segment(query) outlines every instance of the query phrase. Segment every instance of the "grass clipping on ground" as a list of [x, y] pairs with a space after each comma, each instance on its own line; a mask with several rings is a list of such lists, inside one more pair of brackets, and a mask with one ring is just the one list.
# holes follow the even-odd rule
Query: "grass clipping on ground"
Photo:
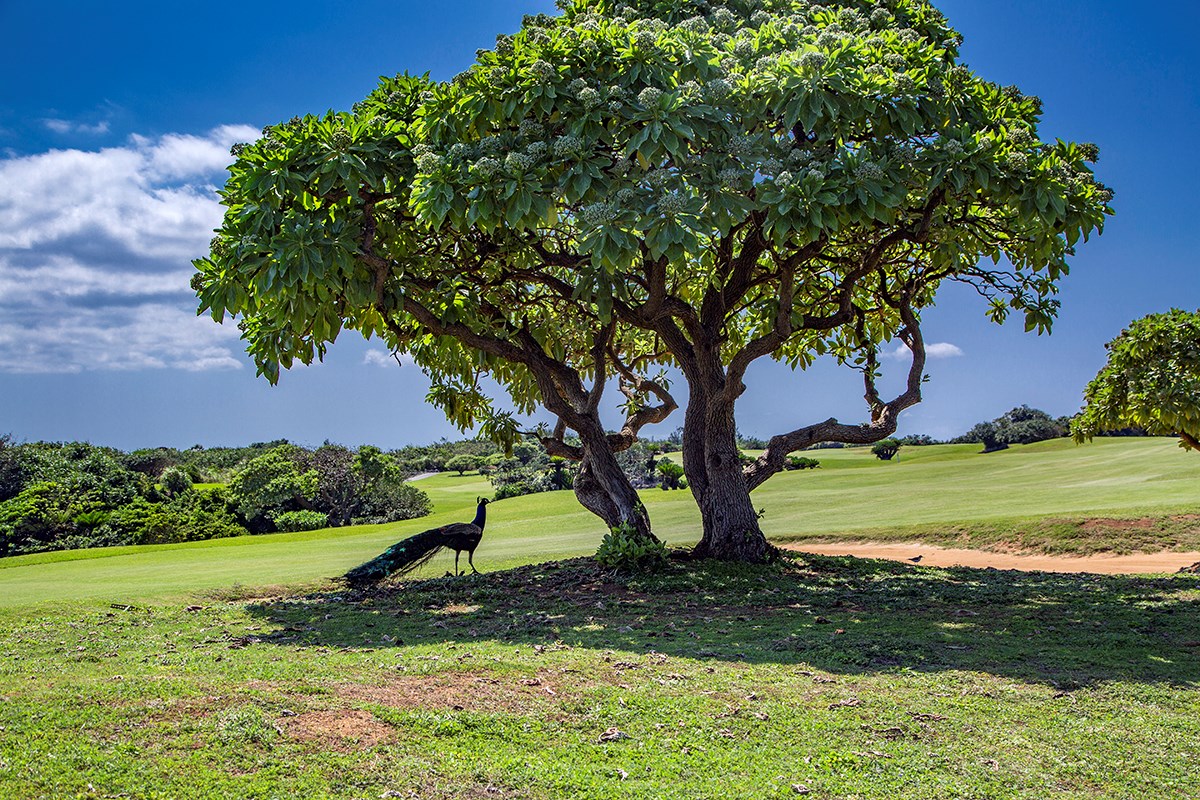
[[844, 558], [807, 557], [763, 568], [679, 561], [653, 577], [621, 576], [584, 559], [524, 567], [500, 573], [389, 584], [370, 592], [327, 591], [210, 597], [187, 606], [75, 607], [6, 614], [0, 633], [0, 779], [5, 796], [545, 798], [852, 797], [1189, 797], [1200, 762], [1200, 578], [1067, 576], [962, 569], [942, 570]]

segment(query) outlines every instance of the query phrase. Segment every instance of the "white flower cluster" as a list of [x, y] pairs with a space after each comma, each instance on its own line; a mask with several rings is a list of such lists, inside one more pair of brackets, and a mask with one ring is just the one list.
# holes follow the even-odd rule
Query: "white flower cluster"
[[838, 21], [844, 30], [851, 31], [858, 30], [867, 26], [867, 20], [858, 9], [844, 7], [839, 10], [837, 16]]
[[687, 196], [682, 192], [677, 190], [663, 193], [659, 198], [657, 203], [659, 211], [666, 216], [671, 217], [675, 216], [682, 212], [686, 207], [687, 203]]
[[490, 180], [501, 168], [501, 164], [497, 159], [490, 157], [483, 157], [475, 163], [472, 169], [475, 175], [484, 180]]
[[587, 82], [581, 78], [577, 77], [568, 84], [568, 89], [573, 92], [577, 93], [587, 87]]
[[761, 165], [760, 171], [765, 174], [770, 175], [779, 173], [783, 168], [783, 163], [777, 158], [772, 157], [764, 160]]
[[654, 87], [646, 87], [639, 93], [637, 98], [639, 103], [644, 106], [649, 106], [656, 105], [663, 94], [662, 91]]
[[943, 148], [946, 153], [952, 156], [957, 156], [962, 155], [964, 151], [964, 147], [963, 143], [955, 139], [949, 139], [943, 141]]
[[724, 78], [718, 78], [706, 83], [702, 88], [702, 95], [707, 102], [719, 102], [730, 96], [733, 92], [733, 87], [729, 81]]
[[599, 92], [595, 88], [588, 87], [579, 91], [577, 96], [581, 104], [587, 109], [592, 109], [597, 107], [602, 104], [603, 100]]
[[539, 59], [531, 65], [530, 70], [538, 79], [544, 82], [556, 77], [557, 73], [555, 69], [551, 64], [544, 60]]
[[902, 43], [909, 44], [914, 44], [921, 40], [921, 36], [919, 32], [910, 28], [905, 28], [899, 32], [899, 39]]
[[1029, 158], [1026, 153], [1019, 151], [1014, 151], [1007, 154], [1005, 161], [1006, 165], [1010, 168], [1017, 171], [1023, 171], [1027, 169], [1029, 165]]
[[771, 14], [763, 10], [758, 10], [753, 13], [750, 18], [750, 22], [756, 27], [761, 27], [771, 22], [773, 18]]
[[1031, 132], [1027, 128], [1019, 127], [1012, 130], [1009, 134], [1009, 139], [1015, 146], [1022, 147], [1026, 147], [1033, 143], [1034, 138]]
[[720, 171], [717, 176], [719, 181], [723, 188], [730, 190], [739, 190], [742, 186], [745, 172], [735, 167], [729, 167]]
[[885, 47], [887, 43], [886, 39], [880, 36], [872, 36], [865, 40], [866, 46], [875, 49], [881, 49]]
[[544, 158], [547, 154], [549, 149], [547, 143], [543, 141], [534, 141], [527, 145], [525, 151], [531, 158], [536, 159]]
[[679, 26], [679, 28], [690, 33], [702, 35], [709, 33], [710, 29], [708, 22], [702, 17], [696, 16], [683, 21]]
[[864, 161], [854, 169], [854, 178], [857, 183], [878, 182], [882, 181], [884, 177], [884, 172], [880, 165], [871, 161]]
[[916, 162], [917, 156], [917, 150], [912, 144], [903, 144], [894, 148], [893, 153], [893, 157], [903, 165], [910, 166]]
[[500, 56], [511, 54], [514, 49], [514, 41], [512, 36], [504, 34], [500, 34], [496, 39], [495, 52]]
[[346, 130], [337, 130], [331, 138], [331, 143], [334, 148], [338, 150], [344, 150], [350, 147], [354, 141], [351, 136]]
[[735, 41], [733, 49], [734, 54], [740, 58], [745, 59], [752, 55], [755, 50], [754, 42], [750, 38], [744, 37], [738, 37]]
[[908, 61], [904, 56], [898, 53], [889, 53], [884, 58], [884, 64], [894, 70], [905, 70], [908, 66]]
[[774, 181], [776, 186], [782, 189], [786, 189], [794, 184], [794, 177], [790, 171], [782, 171], [775, 176]]
[[738, 22], [737, 16], [727, 8], [722, 7], [714, 10], [710, 13], [709, 18], [712, 25], [719, 28], [727, 28], [736, 26]]
[[645, 177], [646, 183], [656, 189], [661, 189], [670, 184], [673, 179], [671, 172], [665, 169], [655, 169], [648, 172]]
[[889, 74], [887, 69], [882, 64], [870, 64], [864, 69], [864, 73], [870, 76], [877, 77], [885, 77]]
[[604, 226], [613, 223], [619, 214], [619, 209], [615, 204], [603, 201], [588, 205], [582, 208], [579, 215], [580, 223], [587, 228]]
[[897, 94], [911, 94], [917, 92], [917, 85], [915, 80], [909, 73], [901, 73], [895, 76], [894, 84]]
[[454, 160], [459, 161], [473, 157], [474, 148], [465, 143], [460, 142], [453, 145], [449, 151], [449, 156]]
[[616, 195], [616, 201], [622, 206], [628, 206], [636, 197], [636, 192], [631, 188], [626, 187], [618, 191]]
[[599, 55], [600, 51], [600, 47], [596, 40], [592, 38], [587, 38], [579, 45], [578, 52], [585, 59], [593, 59]]
[[747, 157], [753, 153], [756, 145], [756, 138], [748, 135], [740, 135], [731, 138], [729, 143], [728, 150], [731, 155], [741, 158]]
[[565, 158], [577, 156], [582, 152], [584, 145], [582, 140], [577, 136], [568, 134], [559, 137], [554, 141], [553, 150], [555, 156], [561, 158]]
[[1095, 143], [1083, 143], [1078, 145], [1082, 158], [1085, 162], [1092, 163], [1098, 162], [1100, 153], [1099, 148]]
[[842, 42], [842, 38], [837, 32], [826, 29], [817, 38], [816, 42], [817, 46], [826, 49], [832, 48], [838, 45]]
[[535, 120], [531, 119], [524, 119], [519, 123], [518, 130], [518, 134], [521, 138], [528, 139], [540, 138], [544, 133], [543, 126]]
[[522, 174], [526, 172], [534, 166], [536, 162], [534, 158], [528, 154], [520, 152], [511, 152], [506, 156], [504, 164], [507, 169], [518, 174]]
[[631, 161], [627, 159], [617, 156], [611, 169], [612, 173], [618, 177], [623, 177], [628, 174], [631, 167]]
[[479, 146], [481, 152], [486, 155], [496, 155], [500, 153], [503, 148], [503, 138], [497, 135], [489, 135], [481, 139]]
[[800, 60], [801, 65], [807, 69], [816, 70], [823, 68], [828, 61], [828, 56], [823, 53], [815, 51], [809, 51], [804, 54]]
[[654, 48], [657, 44], [658, 37], [654, 32], [647, 30], [639, 30], [633, 38], [633, 42], [636, 47], [641, 50], [648, 50]]
[[755, 63], [755, 70], [761, 73], [771, 72], [778, 64], [777, 58], [770, 56], [765, 56], [758, 59]]
[[427, 144], [422, 143], [415, 146], [412, 150], [414, 161], [419, 171], [425, 173], [432, 173], [444, 165], [445, 159], [434, 151], [434, 148]]
[[870, 17], [871, 26], [877, 29], [883, 29], [888, 27], [891, 23], [893, 19], [892, 15], [887, 9], [881, 8], [877, 8], [872, 13]]

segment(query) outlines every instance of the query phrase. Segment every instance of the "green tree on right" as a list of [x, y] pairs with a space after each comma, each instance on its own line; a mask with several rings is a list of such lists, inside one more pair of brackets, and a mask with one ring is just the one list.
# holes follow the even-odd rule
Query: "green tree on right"
[[1108, 362], [1084, 390], [1086, 407], [1072, 422], [1071, 432], [1077, 442], [1087, 441], [1104, 432], [1133, 426], [1141, 428], [1151, 435], [1177, 435], [1183, 449], [1200, 450], [1200, 313], [1174, 309], [1165, 313], [1149, 315], [1137, 320], [1106, 346]]

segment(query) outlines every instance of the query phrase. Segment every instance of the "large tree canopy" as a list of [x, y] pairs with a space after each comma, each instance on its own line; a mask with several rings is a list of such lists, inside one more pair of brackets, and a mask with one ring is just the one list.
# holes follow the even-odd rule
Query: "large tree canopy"
[[[607, 0], [573, 0], [560, 16], [535, 15], [450, 83], [432, 84], [405, 77], [387, 80], [354, 112], [278, 127], [240, 156], [225, 197], [231, 208], [210, 259], [198, 262], [201, 303], [219, 318], [227, 311], [243, 315], [249, 344], [268, 374], [293, 358], [311, 359], [343, 324], [381, 336], [435, 373], [434, 399], [461, 419], [495, 419], [473, 380], [483, 370], [495, 376], [526, 406], [540, 400], [562, 420], [549, 446], [573, 428], [589, 448], [587, 408], [608, 373], [618, 374], [630, 393], [628, 439], [651, 407], [659, 419], [675, 404], [651, 368], [671, 365], [682, 371], [690, 393], [684, 427], [684, 467], [704, 520], [703, 555], [758, 560], [768, 554], [748, 492], [785, 466], [787, 453], [822, 440], [871, 443], [894, 433], [899, 412], [919, 401], [925, 361], [919, 316], [944, 280], [967, 282], [989, 300], [993, 320], [1020, 313], [1028, 330], [1047, 331], [1058, 309], [1054, 294], [1076, 244], [1101, 227], [1112, 194], [1092, 178], [1096, 147], [1038, 139], [1039, 100], [989, 82], [958, 63], [958, 36], [930, 4], [919, 0], [813, 3], [802, 0], [649, 0], [615, 5]], [[802, 369], [824, 353], [863, 373], [867, 421], [857, 425], [828, 420], [778, 433], [758, 461], [743, 469], [736, 444], [735, 406], [751, 363], [769, 357]], [[878, 388], [880, 347], [898, 340], [913, 353], [905, 386], [887, 399]]]
[[1167, 313], [1153, 314], [1137, 320], [1106, 346], [1109, 360], [1085, 389], [1086, 407], [1072, 422], [1072, 433], [1077, 442], [1082, 442], [1102, 433], [1127, 427], [1138, 427], [1153, 435], [1179, 435], [1181, 447], [1200, 450], [1200, 310], [1195, 313], [1174, 309]]

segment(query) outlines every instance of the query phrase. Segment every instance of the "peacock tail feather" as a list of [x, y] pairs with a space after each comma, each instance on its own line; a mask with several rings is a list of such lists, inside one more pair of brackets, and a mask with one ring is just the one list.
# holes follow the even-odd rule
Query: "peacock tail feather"
[[348, 571], [343, 577], [347, 583], [358, 586], [376, 583], [392, 575], [405, 573], [423, 565], [433, 558], [444, 544], [443, 528], [433, 528], [395, 543], [379, 556], [363, 564]]

